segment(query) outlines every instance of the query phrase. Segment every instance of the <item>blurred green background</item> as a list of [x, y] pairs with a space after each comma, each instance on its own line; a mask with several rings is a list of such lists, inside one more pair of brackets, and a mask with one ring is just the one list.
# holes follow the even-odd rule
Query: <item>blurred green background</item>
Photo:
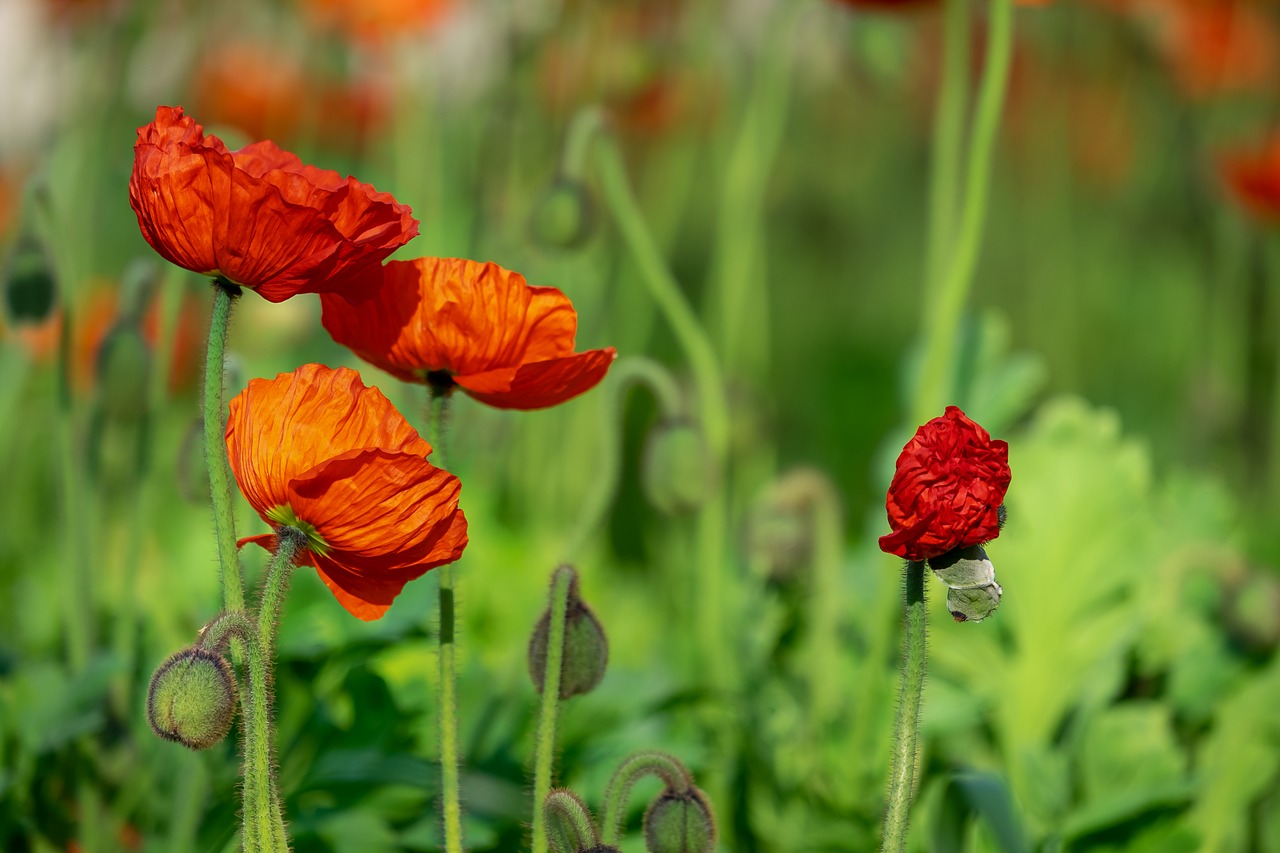
[[[223, 851], [237, 847], [236, 738], [198, 755], [152, 737], [141, 714], [148, 673], [217, 613], [220, 599], [195, 400], [211, 288], [197, 276], [166, 267], [141, 238], [126, 196], [136, 129], [162, 104], [179, 105], [233, 148], [261, 137], [393, 194], [422, 220], [421, 235], [398, 253], [490, 259], [570, 295], [579, 313], [578, 349], [615, 345], [620, 357], [602, 387], [551, 411], [502, 413], [459, 398], [445, 455], [460, 479], [472, 540], [459, 566], [463, 788], [468, 848], [516, 852], [526, 844], [536, 697], [524, 663], [554, 565], [571, 557], [610, 640], [609, 672], [596, 692], [565, 705], [558, 780], [598, 808], [611, 769], [632, 750], [658, 747], [682, 758], [715, 802], [724, 851], [860, 851], [877, 847], [900, 645], [900, 564], [876, 549], [893, 460], [906, 437], [921, 323], [931, 123], [939, 73], [940, 13], [929, 5], [779, 0], [438, 0], [433, 2], [0, 0], [0, 245], [6, 258], [0, 384], [0, 846], [6, 851]], [[977, 276], [954, 354], [954, 402], [1010, 446], [1009, 525], [989, 550], [1006, 598], [984, 624], [953, 624], [931, 578], [931, 667], [912, 844], [919, 850], [1280, 850], [1280, 540], [1274, 533], [1280, 507], [1280, 154], [1271, 158], [1271, 201], [1243, 200], [1224, 163], [1265, 146], [1280, 114], [1280, 8], [1271, 0], [1059, 0], [1017, 10], [1014, 53]], [[384, 620], [363, 624], [345, 614], [311, 572], [297, 572], [281, 622], [276, 688], [281, 785], [297, 852], [437, 850], [433, 577], [411, 583]], [[732, 416], [726, 466], [708, 473], [691, 364], [626, 245], [595, 169], [565, 152], [575, 115], [602, 108], [653, 238], [711, 339]], [[325, 334], [313, 296], [273, 305], [247, 293], [233, 321], [228, 389], [313, 361], [355, 367], [422, 426], [426, 395], [360, 363]], [[676, 386], [674, 413], [631, 380], [657, 363]], [[711, 504], [724, 523], [709, 567], [699, 547]], [[975, 3], [970, 66], [982, 69], [985, 4]], [[242, 536], [266, 530], [241, 500]], [[634, 802], [632, 851], [649, 785]]]

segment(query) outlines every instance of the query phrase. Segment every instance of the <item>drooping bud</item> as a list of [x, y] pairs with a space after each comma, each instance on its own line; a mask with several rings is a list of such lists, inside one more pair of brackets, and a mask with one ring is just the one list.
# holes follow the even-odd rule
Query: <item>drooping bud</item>
[[703, 434], [694, 424], [684, 420], [668, 420], [658, 425], [648, 436], [641, 473], [643, 486], [647, 496], [654, 506], [664, 513], [673, 514], [695, 510], [705, 502], [715, 489], [717, 474]]
[[993, 583], [979, 587], [960, 589], [949, 589], [947, 599], [948, 610], [957, 622], [979, 622], [991, 615], [998, 608], [1003, 592], [999, 583]]
[[13, 249], [4, 270], [4, 313], [14, 325], [37, 325], [49, 318], [57, 302], [57, 286], [51, 262], [45, 249], [32, 237], [22, 237]]
[[530, 231], [535, 240], [545, 246], [561, 249], [579, 248], [589, 238], [594, 229], [595, 218], [594, 205], [586, 188], [576, 180], [561, 175], [542, 195], [535, 204], [530, 221]]
[[645, 849], [650, 853], [710, 853], [715, 847], [717, 834], [715, 821], [711, 807], [704, 793], [696, 787], [691, 786], [681, 792], [668, 787], [649, 805], [644, 818]]
[[599, 836], [587, 806], [576, 793], [567, 789], [557, 789], [550, 792], [543, 801], [543, 813], [546, 820], [547, 838], [554, 853], [595, 853], [615, 849], [610, 847], [601, 846]]
[[189, 647], [173, 655], [156, 670], [149, 685], [146, 710], [148, 720], [154, 732], [161, 738], [179, 743], [193, 750], [206, 749], [220, 742], [230, 730], [237, 703], [236, 681], [230, 666], [222, 656], [206, 648]]
[[[602, 625], [580, 597], [576, 572], [570, 566], [560, 566], [555, 574], [566, 572], [570, 575], [565, 614], [559, 697], [563, 699], [588, 693], [598, 685], [604, 676], [608, 658], [608, 643]], [[552, 612], [549, 607], [537, 623], [531, 638], [528, 653], [529, 672], [536, 689], [541, 694], [546, 675]]]

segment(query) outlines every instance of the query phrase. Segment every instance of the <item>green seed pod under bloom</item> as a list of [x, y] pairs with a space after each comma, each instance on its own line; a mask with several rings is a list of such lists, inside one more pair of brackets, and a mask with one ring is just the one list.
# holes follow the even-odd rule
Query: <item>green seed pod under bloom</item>
[[589, 238], [594, 229], [594, 205], [585, 187], [578, 181], [561, 175], [542, 195], [534, 205], [530, 222], [530, 230], [533, 237], [539, 244], [560, 249], [570, 249], [580, 247]]
[[146, 710], [149, 723], [158, 737], [180, 743], [193, 750], [206, 749], [220, 742], [229, 732], [237, 704], [236, 682], [230, 666], [221, 655], [201, 647], [189, 647], [174, 654], [157, 669], [149, 685]]
[[643, 819], [646, 850], [650, 853], [710, 853], [715, 847], [717, 834], [715, 820], [709, 803], [704, 793], [696, 787], [690, 787], [682, 792], [667, 787], [649, 806]]
[[[601, 624], [579, 595], [576, 573], [572, 579], [567, 599], [559, 697], [563, 699], [588, 693], [596, 687], [604, 677], [608, 658], [608, 641]], [[531, 679], [540, 694], [545, 680], [551, 613], [548, 608], [535, 626], [529, 646], [528, 663]]]
[[703, 504], [713, 492], [717, 478], [703, 434], [693, 423], [676, 420], [661, 423], [648, 435], [641, 473], [644, 490], [651, 503], [662, 512], [672, 515], [695, 510]]

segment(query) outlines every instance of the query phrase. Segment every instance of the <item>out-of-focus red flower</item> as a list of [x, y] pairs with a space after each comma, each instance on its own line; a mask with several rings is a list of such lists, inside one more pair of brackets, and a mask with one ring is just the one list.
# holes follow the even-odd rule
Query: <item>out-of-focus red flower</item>
[[455, 4], [451, 0], [302, 0], [302, 6], [307, 17], [316, 25], [355, 40], [377, 44], [412, 31], [428, 29], [446, 15]]
[[[841, 4], [856, 8], [885, 11], [903, 11], [941, 6], [942, 0], [836, 0]], [[1019, 5], [1041, 6], [1049, 4], [1053, 0], [1014, 0]]]
[[380, 262], [418, 233], [418, 224], [407, 206], [365, 184], [310, 165], [266, 140], [231, 153], [217, 136], [205, 136], [202, 127], [178, 108], [161, 106], [153, 122], [139, 129], [129, 197], [145, 239], [162, 257], [181, 267], [208, 275], [219, 274], [275, 303], [300, 293], [349, 291], [354, 276]]
[[[460, 557], [467, 542], [467, 521], [458, 506], [459, 479], [426, 461], [431, 448], [377, 389], [365, 387], [354, 370], [310, 364], [270, 380], [255, 379], [231, 402], [226, 438], [230, 466], [244, 496], [268, 525], [294, 527], [306, 533], [308, 544], [297, 562], [313, 566], [343, 607], [362, 620], [380, 619], [407, 582]], [[274, 550], [275, 533], [241, 539]]]
[[1252, 215], [1273, 225], [1280, 224], [1280, 131], [1272, 135], [1260, 149], [1226, 155], [1219, 159], [1219, 171], [1226, 186], [1237, 201]]
[[555, 405], [592, 388], [603, 378], [616, 354], [613, 347], [574, 353], [577, 316], [567, 296], [553, 287], [530, 287], [522, 276], [493, 264], [460, 259], [422, 258], [410, 261], [392, 261], [368, 275], [371, 297], [355, 305], [337, 295], [322, 295], [322, 322], [334, 339], [374, 365], [403, 380], [451, 390], [455, 384], [471, 396], [493, 407], [512, 409], [536, 409]]
[[992, 440], [986, 430], [969, 419], [958, 407], [948, 406], [944, 414], [921, 426], [899, 455], [886, 503], [889, 522], [893, 532], [879, 539], [880, 549], [912, 561], [922, 561], [996, 538], [999, 532], [999, 510], [1011, 479], [1006, 441]]

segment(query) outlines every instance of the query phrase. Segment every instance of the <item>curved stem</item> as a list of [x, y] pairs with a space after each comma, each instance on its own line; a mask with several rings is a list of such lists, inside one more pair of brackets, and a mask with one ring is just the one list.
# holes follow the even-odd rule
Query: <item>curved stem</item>
[[949, 371], [957, 336], [958, 320], [970, 292], [986, 217], [992, 156], [1006, 91], [1012, 52], [1012, 0], [992, 0], [989, 16], [988, 51], [977, 101], [966, 170], [965, 195], [956, 241], [947, 263], [945, 277], [934, 298], [923, 300], [925, 349], [910, 423], [924, 423], [942, 409], [951, 394]]
[[225, 611], [244, 610], [244, 593], [236, 543], [234, 514], [225, 442], [226, 416], [224, 401], [224, 361], [232, 304], [240, 292], [239, 287], [220, 277], [214, 283], [214, 294], [204, 373], [203, 406], [203, 426], [206, 464], [208, 471]]
[[595, 849], [599, 844], [599, 838], [586, 806], [577, 796], [567, 790], [560, 790], [549, 793], [544, 799], [535, 802], [535, 813], [550, 829], [552, 835], [556, 840], [557, 853], [577, 853], [588, 848]]
[[[446, 853], [462, 853], [462, 837], [456, 682], [456, 667], [454, 573], [453, 563], [437, 568], [439, 611], [439, 676], [438, 715], [441, 776], [441, 804], [444, 828]], [[449, 392], [431, 389], [429, 401], [429, 441], [433, 449], [433, 464], [443, 468], [445, 435], [449, 403]]]
[[[271, 692], [275, 629], [296, 556], [306, 545], [305, 535], [293, 527], [277, 527], [275, 553], [269, 565], [259, 605], [257, 630], [249, 635], [247, 643], [248, 655], [249, 689], [242, 715], [245, 743], [244, 772], [243, 834], [245, 853], [280, 853], [289, 849], [276, 783], [272, 741]], [[228, 624], [238, 621], [232, 616]]]
[[924, 581], [925, 562], [908, 561], [905, 572], [905, 625], [904, 656], [894, 733], [894, 747], [890, 779], [890, 787], [884, 825], [882, 851], [901, 851], [905, 849], [909, 812], [914, 790], [916, 768], [919, 718], [926, 667], [926, 619]]
[[677, 792], [688, 791], [693, 785], [692, 778], [682, 763], [671, 755], [656, 751], [646, 751], [629, 755], [613, 774], [606, 789], [604, 811], [602, 818], [603, 833], [602, 840], [605, 845], [616, 845], [620, 843], [625, 810], [633, 787], [644, 775], [654, 775], [660, 777], [667, 788]]
[[676, 418], [682, 409], [680, 390], [668, 370], [656, 361], [644, 356], [629, 356], [617, 361], [610, 371], [599, 403], [603, 413], [601, 465], [591, 482], [591, 490], [587, 497], [576, 529], [566, 549], [566, 561], [575, 558], [588, 539], [599, 527], [615, 497], [622, 467], [620, 430], [624, 397], [631, 385], [646, 385], [655, 396], [662, 419]]
[[540, 806], [546, 799], [551, 787], [552, 767], [555, 756], [556, 724], [560, 701], [560, 691], [567, 605], [571, 589], [576, 579], [574, 569], [564, 564], [553, 573], [550, 597], [548, 636], [535, 753], [534, 808], [532, 832], [534, 853], [547, 853], [547, 831], [545, 810]]

